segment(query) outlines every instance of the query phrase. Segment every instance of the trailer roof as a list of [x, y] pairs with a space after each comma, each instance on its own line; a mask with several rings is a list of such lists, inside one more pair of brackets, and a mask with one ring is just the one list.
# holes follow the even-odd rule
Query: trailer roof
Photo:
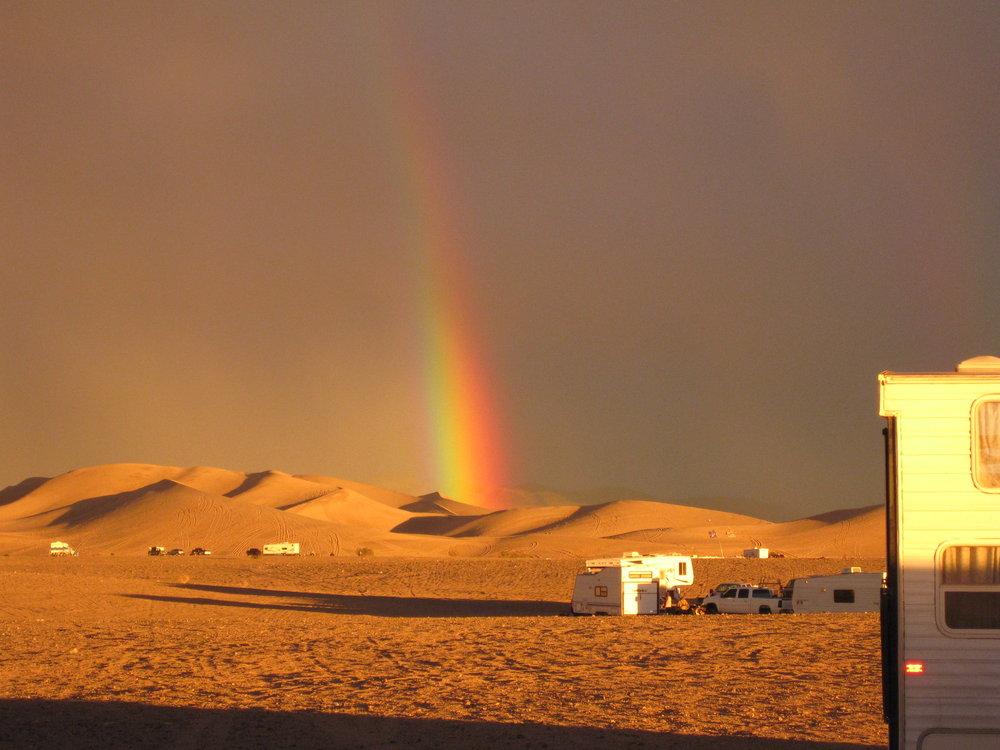
[[958, 363], [954, 371], [928, 372], [903, 372], [887, 371], [880, 373], [879, 377], [882, 382], [895, 378], [946, 378], [950, 380], [966, 377], [1000, 376], [1000, 357], [986, 355], [970, 358]]

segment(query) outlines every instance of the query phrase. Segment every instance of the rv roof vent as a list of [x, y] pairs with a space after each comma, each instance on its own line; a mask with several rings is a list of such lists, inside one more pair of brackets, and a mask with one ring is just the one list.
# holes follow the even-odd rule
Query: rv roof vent
[[960, 373], [983, 374], [993, 373], [1000, 374], [1000, 357], [992, 356], [979, 356], [965, 360], [957, 365], [956, 371]]
[[843, 568], [841, 572], [844, 574], [861, 573], [861, 567], [855, 566]]

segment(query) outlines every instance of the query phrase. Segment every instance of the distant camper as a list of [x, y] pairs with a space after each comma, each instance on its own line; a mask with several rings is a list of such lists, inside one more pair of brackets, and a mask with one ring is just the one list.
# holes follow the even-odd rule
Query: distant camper
[[262, 547], [262, 555], [296, 555], [300, 554], [300, 543], [285, 542], [283, 543], [277, 543], [267, 544]]
[[69, 543], [61, 541], [55, 541], [50, 543], [50, 556], [78, 556], [78, 553]]
[[693, 583], [693, 567], [690, 557], [671, 555], [641, 555], [633, 552], [618, 558], [586, 560], [586, 571], [576, 576], [571, 610], [574, 615], [656, 615], [665, 607], [682, 600], [682, 587]]
[[791, 580], [782, 592], [780, 611], [797, 613], [878, 612], [885, 576], [884, 572], [873, 572], [863, 573], [859, 567], [845, 568], [840, 574], [811, 576]]
[[995, 750], [1000, 747], [1000, 466], [1000, 357], [977, 357], [960, 363], [954, 372], [886, 373], [879, 374], [879, 414], [886, 418], [885, 439], [888, 544], [886, 597], [882, 615], [884, 704], [891, 750]]
[[743, 552], [743, 557], [746, 558], [756, 559], [758, 558], [763, 559], [769, 557], [769, 549], [767, 548], [755, 547], [750, 549], [745, 549]]

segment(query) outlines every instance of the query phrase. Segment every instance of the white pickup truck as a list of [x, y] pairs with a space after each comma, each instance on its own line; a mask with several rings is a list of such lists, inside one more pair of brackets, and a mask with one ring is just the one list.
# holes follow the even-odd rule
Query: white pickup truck
[[780, 609], [780, 599], [775, 591], [767, 587], [740, 584], [732, 585], [725, 590], [713, 592], [700, 603], [706, 614], [765, 614], [778, 613]]

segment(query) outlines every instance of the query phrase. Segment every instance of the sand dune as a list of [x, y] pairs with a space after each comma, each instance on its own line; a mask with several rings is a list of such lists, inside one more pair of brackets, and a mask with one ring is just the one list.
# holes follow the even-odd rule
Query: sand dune
[[449, 499], [436, 492], [420, 496], [416, 502], [406, 504], [403, 509], [416, 513], [425, 513], [444, 514], [450, 516], [480, 516], [494, 512], [489, 508], [469, 504]]
[[414, 514], [384, 504], [365, 496], [354, 490], [343, 488], [298, 503], [281, 507], [286, 512], [318, 520], [382, 530], [388, 532], [411, 519]]
[[280, 541], [299, 541], [303, 554], [336, 555], [372, 554], [435, 557], [513, 556], [574, 558], [620, 554], [625, 551], [676, 552], [704, 556], [738, 556], [747, 547], [760, 545], [792, 557], [881, 556], [884, 552], [884, 512], [881, 506], [836, 511], [785, 523], [773, 523], [741, 514], [646, 500], [620, 500], [592, 505], [553, 505], [497, 511], [466, 504], [434, 493], [418, 497], [355, 482], [317, 475], [293, 475], [275, 470], [247, 473], [209, 467], [178, 467], [137, 464], [114, 464], [75, 470], [53, 478], [31, 478], [0, 492], [0, 554], [45, 553], [51, 540], [67, 541], [84, 554], [142, 555], [151, 546], [211, 549], [217, 555], [242, 555], [249, 548]]
[[371, 499], [383, 504], [398, 508], [415, 502], [418, 498], [412, 495], [406, 494], [392, 490], [349, 480], [319, 475], [305, 474], [297, 474], [296, 478], [319, 484], [352, 490]]

